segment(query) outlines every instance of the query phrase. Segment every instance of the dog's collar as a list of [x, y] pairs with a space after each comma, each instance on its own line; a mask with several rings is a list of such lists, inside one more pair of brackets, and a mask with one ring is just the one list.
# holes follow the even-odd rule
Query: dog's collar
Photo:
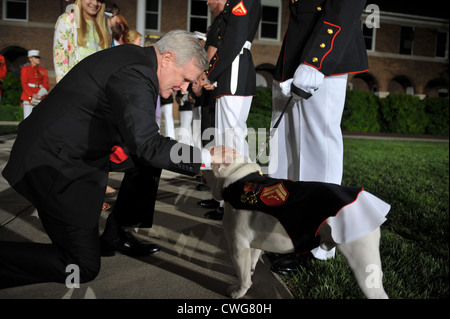
[[[235, 173], [239, 172], [239, 170], [243, 169], [244, 171], [245, 167], [245, 164], [244, 166], [238, 165], [234, 169], [228, 172], [227, 173], [228, 177], [230, 175], [236, 174]], [[259, 176], [263, 176], [263, 174], [261, 170], [258, 170], [258, 171], [251, 173], [243, 177], [243, 178], [247, 178], [245, 177], [255, 174]], [[234, 183], [234, 182], [229, 184], [224, 187], [225, 188]], [[238, 180], [242, 180], [242, 177], [241, 179]]]
[[228, 185], [224, 188], [222, 192], [222, 196], [224, 199], [228, 198], [228, 194], [231, 189], [233, 188], [232, 186], [237, 183], [244, 183], [249, 181], [254, 182], [259, 182], [263, 183], [264, 182], [263, 178], [264, 179], [263, 175], [261, 171], [257, 172], [255, 172], [251, 173], [236, 181]]

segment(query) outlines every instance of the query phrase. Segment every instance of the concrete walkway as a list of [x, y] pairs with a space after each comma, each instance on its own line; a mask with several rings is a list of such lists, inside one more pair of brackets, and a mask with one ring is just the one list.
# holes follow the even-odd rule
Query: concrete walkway
[[[228, 255], [226, 243], [221, 227], [221, 222], [207, 220], [203, 216], [207, 211], [196, 204], [199, 200], [211, 198], [209, 193], [195, 190], [198, 181], [190, 177], [163, 170], [156, 206], [154, 225], [151, 229], [139, 229], [135, 237], [152, 242], [162, 247], [161, 251], [148, 257], [134, 258], [119, 254], [113, 257], [103, 257], [101, 271], [97, 278], [90, 283], [82, 284], [80, 288], [67, 288], [64, 284], [48, 283], [31, 285], [0, 290], [0, 299], [16, 298], [25, 299], [138, 299], [156, 298], [173, 299], [226, 299], [226, 288], [237, 281]], [[11, 189], [2, 176], [0, 182], [0, 240], [49, 242], [34, 208], [28, 201]], [[265, 255], [257, 265], [253, 281], [253, 285], [245, 298], [254, 299], [292, 299], [292, 296], [277, 275], [270, 271], [270, 263]], [[0, 171], [2, 171], [8, 159], [15, 135], [0, 136]], [[123, 174], [114, 172], [110, 177], [110, 185], [118, 190]], [[108, 212], [102, 212], [99, 231], [103, 231]], [[108, 199], [113, 205], [115, 197]]]

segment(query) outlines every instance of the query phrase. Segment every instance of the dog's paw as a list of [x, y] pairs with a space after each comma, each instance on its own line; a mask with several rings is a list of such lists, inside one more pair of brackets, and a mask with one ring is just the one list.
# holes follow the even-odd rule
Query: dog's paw
[[233, 299], [238, 299], [243, 297], [248, 290], [249, 288], [244, 287], [239, 285], [233, 285], [227, 288], [227, 295], [231, 297]]

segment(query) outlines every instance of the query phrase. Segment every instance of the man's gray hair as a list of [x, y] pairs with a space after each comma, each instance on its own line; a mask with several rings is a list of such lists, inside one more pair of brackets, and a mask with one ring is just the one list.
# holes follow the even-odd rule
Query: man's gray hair
[[184, 66], [194, 57], [194, 62], [196, 66], [203, 70], [207, 70], [209, 61], [205, 50], [202, 44], [193, 33], [182, 30], [174, 30], [169, 32], [160, 39], [155, 44], [161, 54], [170, 51], [174, 52], [175, 60], [178, 66]]

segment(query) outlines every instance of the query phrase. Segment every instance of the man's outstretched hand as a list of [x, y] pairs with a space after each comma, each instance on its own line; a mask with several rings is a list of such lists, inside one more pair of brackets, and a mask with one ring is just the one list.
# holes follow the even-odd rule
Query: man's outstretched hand
[[211, 164], [214, 165], [219, 165], [223, 164], [228, 165], [233, 161], [237, 154], [236, 150], [230, 147], [224, 146], [216, 146], [209, 148], [209, 149], [211, 156]]

